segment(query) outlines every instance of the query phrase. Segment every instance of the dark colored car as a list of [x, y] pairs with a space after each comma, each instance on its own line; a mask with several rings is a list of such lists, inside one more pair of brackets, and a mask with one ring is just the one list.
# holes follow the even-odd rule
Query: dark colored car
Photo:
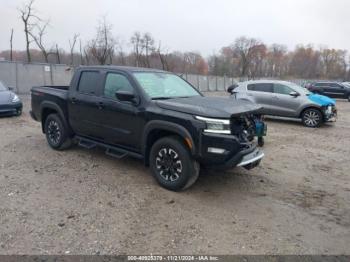
[[350, 101], [350, 87], [347, 85], [341, 83], [333, 82], [313, 82], [315, 83], [311, 83], [308, 87], [308, 90], [314, 93], [324, 95], [333, 98], [339, 98], [348, 99], [349, 103]]
[[67, 148], [75, 141], [81, 146], [88, 148], [99, 146], [105, 148], [107, 154], [119, 158], [130, 156], [143, 159], [145, 165], [150, 167], [154, 176], [160, 185], [171, 190], [182, 190], [192, 185], [198, 177], [200, 166], [227, 168], [241, 166], [250, 169], [259, 164], [264, 154], [248, 136], [254, 117], [253, 113], [260, 109], [257, 105], [248, 101], [242, 101], [221, 97], [205, 97], [181, 77], [168, 72], [150, 69], [104, 66], [106, 67], [82, 67], [77, 69], [69, 87], [32, 87], [32, 107], [31, 116], [42, 123], [42, 129], [50, 146], [58, 150]]
[[21, 101], [19, 97], [2, 83], [1, 81], [0, 83], [0, 115], [17, 115], [17, 116], [21, 115], [23, 106]]

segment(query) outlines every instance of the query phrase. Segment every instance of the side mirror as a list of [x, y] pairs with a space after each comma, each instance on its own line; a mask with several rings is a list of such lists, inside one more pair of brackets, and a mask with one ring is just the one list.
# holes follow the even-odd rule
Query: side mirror
[[232, 94], [234, 89], [239, 86], [237, 85], [232, 85], [228, 87], [227, 92]]
[[292, 93], [291, 91], [289, 95], [293, 97], [297, 97], [301, 95], [297, 92], [293, 91]]
[[9, 90], [12, 91], [15, 89], [12, 87], [8, 87]]
[[137, 102], [135, 100], [135, 96], [133, 92], [127, 91], [117, 91], [115, 94], [116, 98], [121, 101], [133, 102]]

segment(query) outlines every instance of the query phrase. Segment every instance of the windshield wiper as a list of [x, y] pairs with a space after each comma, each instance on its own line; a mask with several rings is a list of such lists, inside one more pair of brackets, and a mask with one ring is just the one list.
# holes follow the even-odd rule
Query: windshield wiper
[[156, 97], [152, 98], [152, 100], [165, 100], [172, 99], [175, 97]]

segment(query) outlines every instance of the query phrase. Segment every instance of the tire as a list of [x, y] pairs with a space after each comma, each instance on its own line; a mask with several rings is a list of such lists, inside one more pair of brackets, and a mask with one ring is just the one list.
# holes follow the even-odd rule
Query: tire
[[347, 98], [348, 100], [349, 103], [350, 101], [350, 93]]
[[259, 147], [263, 147], [264, 145], [264, 138], [262, 137], [258, 137], [258, 145]]
[[200, 167], [197, 161], [193, 159], [189, 151], [179, 137], [172, 136], [162, 138], [155, 142], [151, 149], [150, 156], [150, 167], [153, 175], [159, 184], [166, 189], [173, 191], [180, 191], [188, 188], [195, 183], [199, 175]]
[[304, 125], [304, 126], [312, 128], [320, 127], [320, 126], [323, 122], [323, 117], [322, 113], [319, 110], [312, 108], [305, 110], [302, 115], [302, 121]]
[[60, 117], [56, 114], [50, 114], [46, 119], [44, 128], [46, 136], [47, 141], [51, 148], [55, 149], [56, 150], [63, 150], [69, 148], [72, 144], [72, 140], [69, 138], [66, 127], [64, 125]]
[[22, 112], [22, 109], [19, 109], [17, 110], [15, 115], [17, 116], [21, 116]]

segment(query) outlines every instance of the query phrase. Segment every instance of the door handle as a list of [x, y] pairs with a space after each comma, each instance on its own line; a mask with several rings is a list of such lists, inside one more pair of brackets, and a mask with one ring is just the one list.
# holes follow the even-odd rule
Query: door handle
[[75, 104], [77, 100], [75, 97], [72, 97], [71, 100], [72, 104]]

